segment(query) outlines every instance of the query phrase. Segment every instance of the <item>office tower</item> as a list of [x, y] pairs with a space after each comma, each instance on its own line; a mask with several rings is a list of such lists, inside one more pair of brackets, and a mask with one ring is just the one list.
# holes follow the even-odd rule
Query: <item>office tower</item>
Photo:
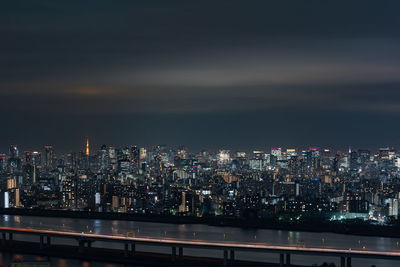
[[280, 158], [282, 154], [282, 149], [279, 147], [272, 147], [271, 150], [271, 155], [276, 156], [274, 157]]
[[358, 172], [359, 168], [358, 159], [358, 155], [356, 151], [349, 150], [350, 154], [349, 156], [350, 158], [350, 171], [351, 175], [356, 175]]
[[108, 168], [113, 170], [117, 170], [117, 156], [116, 149], [113, 147], [108, 147], [107, 150], [108, 152], [109, 166]]
[[296, 149], [288, 149], [286, 150], [287, 158], [288, 159], [290, 159], [292, 157], [297, 156], [297, 154]]
[[72, 152], [72, 153], [67, 154], [66, 165], [66, 167], [70, 169], [71, 170], [75, 170], [77, 167], [77, 156], [76, 152]]
[[318, 147], [310, 147], [308, 156], [310, 157], [310, 163], [311, 171], [317, 171], [321, 169], [321, 157], [320, 148]]
[[101, 148], [98, 155], [98, 165], [101, 171], [102, 170], [106, 170], [109, 166], [109, 156], [107, 151], [107, 147], [104, 143], [101, 147]]
[[7, 192], [4, 192], [4, 208], [9, 208], [9, 192], [5, 191]]
[[389, 155], [390, 149], [389, 147], [383, 147], [385, 148], [380, 148], [378, 153], [380, 158], [384, 160], [387, 159], [389, 159]]
[[48, 146], [44, 146], [44, 166], [49, 169], [52, 168], [53, 168], [54, 153], [53, 148], [52, 146], [46, 145]]
[[388, 201], [388, 216], [393, 216], [397, 217], [398, 215], [399, 207], [398, 203], [398, 199], [396, 198], [389, 198]]
[[76, 183], [75, 179], [74, 179], [70, 177], [65, 177], [62, 181], [62, 199], [64, 207], [69, 208], [73, 208], [75, 203], [76, 195], [75, 193]]
[[253, 152], [253, 159], [264, 159], [265, 157], [265, 152], [260, 150], [256, 150], [254, 151]]
[[181, 204], [179, 206], [179, 212], [187, 212], [188, 210], [188, 209], [186, 201], [186, 192], [182, 192], [181, 195]]
[[15, 189], [15, 205], [16, 207], [20, 207], [21, 206], [20, 197], [20, 191], [17, 187], [17, 189]]
[[137, 172], [139, 168], [140, 156], [140, 151], [138, 147], [136, 146], [132, 146], [131, 149], [131, 158], [133, 171], [136, 173]]
[[127, 159], [122, 159], [118, 160], [118, 167], [117, 169], [118, 173], [125, 174], [129, 174], [131, 169], [131, 162]]
[[366, 149], [359, 149], [358, 152], [359, 157], [360, 161], [360, 162], [362, 166], [366, 164], [370, 161], [370, 150]]
[[218, 163], [218, 164], [223, 165], [224, 165], [230, 162], [230, 151], [228, 150], [220, 150], [217, 157]]
[[8, 167], [10, 172], [13, 173], [21, 169], [21, 161], [19, 158], [19, 153], [18, 149], [16, 145], [10, 145], [9, 150]]
[[271, 150], [270, 161], [270, 165], [274, 167], [275, 166], [277, 165], [277, 161], [281, 158], [282, 153], [281, 152], [281, 148], [279, 147], [272, 147]]
[[146, 148], [140, 148], [140, 160], [142, 161], [146, 161], [147, 157], [147, 152]]
[[32, 151], [32, 162], [34, 166], [42, 166], [42, 156], [41, 152], [34, 151], [33, 153]]
[[112, 207], [113, 211], [117, 211], [119, 208], [119, 197], [117, 196], [112, 196]]
[[10, 158], [18, 158], [19, 154], [19, 151], [16, 145], [12, 144], [11, 146], [10, 144], [9, 150], [9, 154]]
[[340, 159], [340, 155], [338, 154], [336, 154], [332, 162], [332, 171], [335, 171], [333, 172], [338, 173], [339, 171]]
[[8, 157], [6, 154], [0, 154], [0, 172], [5, 171], [7, 167]]
[[98, 191], [95, 195], [95, 205], [100, 205], [101, 201], [100, 194]]

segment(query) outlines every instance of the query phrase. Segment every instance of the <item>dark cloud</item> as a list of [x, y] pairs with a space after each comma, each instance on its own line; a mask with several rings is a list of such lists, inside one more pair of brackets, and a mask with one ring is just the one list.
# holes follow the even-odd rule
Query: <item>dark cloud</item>
[[400, 109], [399, 92], [400, 78], [400, 18], [397, 13], [400, 4], [396, 1], [381, 3], [374, 1], [294, 1], [290, 2], [274, 1], [200, 1], [49, 1], [15, 1], [3, 3], [0, 12], [0, 109], [6, 130], [0, 133], [4, 146], [11, 139], [29, 147], [39, 146], [51, 142], [65, 150], [77, 144], [84, 135], [91, 135], [100, 142], [121, 143], [183, 143], [196, 147], [215, 147], [219, 144], [231, 147], [260, 146], [278, 143], [296, 145], [319, 143], [341, 146], [353, 141], [363, 145], [396, 144], [398, 138], [393, 134], [379, 135], [376, 129], [380, 127], [391, 133], [398, 131], [397, 122]]

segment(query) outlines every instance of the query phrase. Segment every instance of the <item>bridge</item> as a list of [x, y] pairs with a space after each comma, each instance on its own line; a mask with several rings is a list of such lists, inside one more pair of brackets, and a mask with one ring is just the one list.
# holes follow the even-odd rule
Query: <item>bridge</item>
[[79, 251], [83, 254], [85, 247], [91, 247], [92, 243], [98, 241], [118, 243], [123, 244], [125, 256], [134, 256], [136, 244], [152, 246], [171, 247], [171, 262], [177, 262], [182, 259], [184, 249], [191, 248], [213, 250], [218, 250], [222, 252], [223, 262], [223, 266], [233, 266], [235, 261], [235, 252], [242, 251], [246, 252], [271, 253], [279, 254], [279, 267], [287, 267], [291, 266], [291, 255], [295, 254], [321, 256], [340, 257], [340, 267], [351, 267], [352, 258], [363, 258], [393, 260], [400, 260], [400, 250], [384, 251], [378, 251], [367, 249], [340, 249], [328, 247], [307, 247], [304, 245], [298, 246], [276, 245], [261, 243], [240, 243], [229, 241], [223, 241], [187, 240], [182, 240], [170, 238], [139, 237], [130, 232], [125, 235], [112, 235], [96, 233], [47, 230], [23, 228], [0, 227], [1, 241], [3, 245], [8, 241], [13, 240], [14, 234], [23, 235], [29, 235], [38, 237], [37, 245], [41, 250], [45, 250], [51, 246], [51, 238], [71, 239], [76, 240]]

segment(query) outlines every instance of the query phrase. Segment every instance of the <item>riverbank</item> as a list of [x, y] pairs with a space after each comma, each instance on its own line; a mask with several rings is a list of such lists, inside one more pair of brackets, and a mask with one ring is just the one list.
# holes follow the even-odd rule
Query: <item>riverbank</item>
[[347, 234], [365, 236], [392, 237], [400, 238], [400, 226], [374, 225], [357, 220], [347, 221], [334, 221], [336, 222], [327, 221], [317, 217], [310, 217], [309, 219], [297, 222], [291, 222], [281, 221], [277, 219], [266, 220], [252, 219], [243, 219], [217, 216], [213, 217], [168, 216], [156, 215], [121, 213], [116, 213], [80, 211], [56, 210], [28, 209], [18, 209], [12, 208], [6, 209], [0, 208], [0, 214], [9, 215], [51, 217], [88, 219], [115, 220], [122, 220], [144, 222], [164, 223], [175, 224], [204, 224], [212, 226], [224, 226], [244, 228], [281, 230], [292, 231], [315, 232], [329, 232], [341, 234]]

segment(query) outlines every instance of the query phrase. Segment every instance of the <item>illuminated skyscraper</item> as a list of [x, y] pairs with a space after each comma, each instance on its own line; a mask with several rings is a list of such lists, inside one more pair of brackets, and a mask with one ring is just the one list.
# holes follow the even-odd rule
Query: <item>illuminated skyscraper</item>
[[146, 160], [147, 156], [147, 152], [146, 148], [140, 148], [140, 159], [141, 161]]
[[278, 158], [281, 157], [282, 151], [283, 150], [279, 147], [272, 147], [271, 150], [271, 155], [272, 155]]
[[298, 156], [297, 155], [296, 149], [287, 149], [286, 151], [287, 159], [290, 159], [292, 157]]
[[4, 192], [4, 206], [2, 207], [6, 208], [9, 208], [9, 192], [5, 191], [7, 192]]
[[13, 172], [20, 169], [21, 165], [21, 161], [19, 158], [19, 151], [16, 145], [11, 145], [9, 149], [9, 154], [8, 165], [11, 172]]
[[218, 162], [221, 166], [222, 165], [226, 164], [230, 162], [230, 151], [228, 150], [220, 150], [217, 156]]
[[9, 150], [9, 154], [10, 158], [18, 158], [19, 156], [19, 151], [16, 145], [12, 144], [11, 146], [10, 144]]
[[280, 152], [282, 152], [280, 147], [272, 147], [271, 150], [270, 162], [271, 166], [276, 166], [278, 160], [281, 159], [282, 155], [282, 153]]

